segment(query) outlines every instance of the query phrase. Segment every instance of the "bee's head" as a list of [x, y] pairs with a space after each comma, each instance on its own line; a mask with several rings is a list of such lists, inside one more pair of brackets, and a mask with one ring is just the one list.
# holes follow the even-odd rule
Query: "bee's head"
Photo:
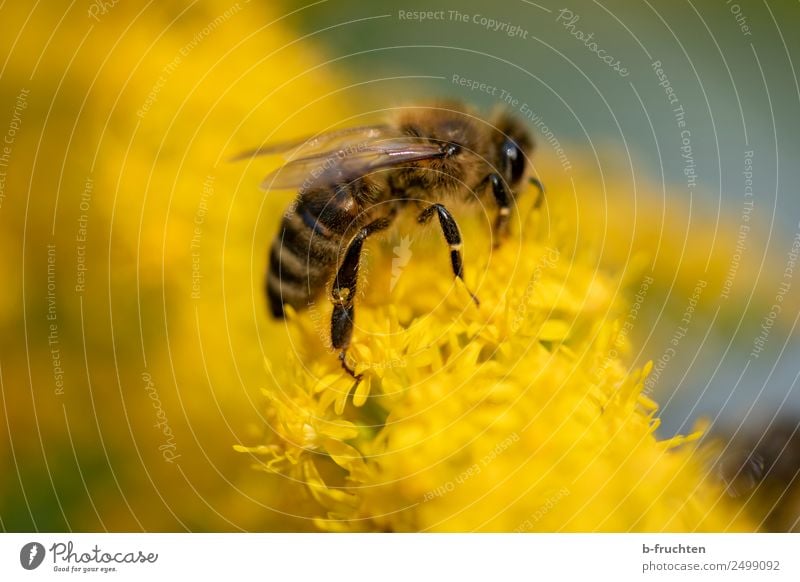
[[438, 145], [441, 149], [441, 156], [417, 163], [413, 180], [437, 192], [455, 192], [474, 183], [480, 165], [475, 163], [483, 147], [481, 135], [475, 115], [461, 104], [452, 102], [440, 102], [431, 106], [412, 108], [403, 111], [400, 126], [406, 135], [423, 138]]
[[524, 178], [528, 164], [528, 160], [533, 148], [533, 142], [526, 127], [505, 112], [501, 112], [493, 120], [494, 131], [493, 144], [493, 166], [515, 194]]
[[441, 149], [440, 156], [412, 164], [406, 172], [411, 181], [438, 193], [454, 192], [479, 185], [491, 172], [498, 172], [514, 194], [524, 178], [533, 143], [527, 128], [502, 110], [487, 122], [480, 119], [477, 114], [460, 103], [450, 102], [441, 102], [431, 106], [404, 109], [400, 115], [399, 124], [404, 134], [436, 143]]

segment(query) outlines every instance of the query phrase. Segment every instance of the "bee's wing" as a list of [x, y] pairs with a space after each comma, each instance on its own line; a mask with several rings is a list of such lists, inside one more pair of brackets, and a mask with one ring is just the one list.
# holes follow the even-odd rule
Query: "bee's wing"
[[309, 157], [325, 151], [333, 151], [346, 148], [348, 144], [370, 141], [386, 137], [392, 132], [388, 125], [372, 125], [346, 128], [278, 143], [264, 145], [254, 149], [242, 152], [230, 159], [236, 161], [260, 156], [281, 154], [287, 157]]
[[376, 171], [412, 162], [441, 157], [444, 155], [441, 145], [417, 138], [407, 137], [395, 137], [358, 145], [357, 149], [330, 151], [291, 161], [269, 174], [260, 185], [264, 190], [324, 187], [346, 183]]

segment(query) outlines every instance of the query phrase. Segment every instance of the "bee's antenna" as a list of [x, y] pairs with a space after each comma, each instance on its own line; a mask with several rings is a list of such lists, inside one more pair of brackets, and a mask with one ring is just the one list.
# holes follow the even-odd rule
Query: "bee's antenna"
[[530, 185], [535, 186], [539, 191], [539, 195], [534, 205], [536, 209], [540, 208], [544, 200], [546, 192], [545, 188], [543, 184], [539, 178], [534, 177], [530, 177], [528, 181]]
[[538, 194], [535, 201], [526, 214], [526, 217], [523, 226], [522, 233], [526, 232], [528, 224], [536, 210], [540, 209], [545, 199], [546, 190], [540, 179], [536, 177], [529, 177], [528, 183], [538, 189]]

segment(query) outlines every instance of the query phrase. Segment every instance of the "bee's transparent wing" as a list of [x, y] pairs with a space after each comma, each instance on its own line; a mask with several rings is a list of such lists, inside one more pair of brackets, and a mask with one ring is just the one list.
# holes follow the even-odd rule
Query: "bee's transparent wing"
[[352, 149], [341, 149], [325, 152], [291, 161], [269, 174], [260, 185], [264, 190], [326, 187], [338, 184], [345, 184], [359, 177], [381, 170], [411, 162], [442, 157], [444, 153], [441, 145], [413, 137], [394, 137], [355, 145]]
[[347, 149], [349, 144], [372, 141], [390, 136], [391, 128], [387, 125], [373, 125], [346, 128], [278, 143], [264, 145], [254, 149], [245, 151], [233, 157], [230, 161], [237, 161], [260, 156], [281, 154], [288, 158], [307, 157], [326, 151], [334, 151], [340, 149]]

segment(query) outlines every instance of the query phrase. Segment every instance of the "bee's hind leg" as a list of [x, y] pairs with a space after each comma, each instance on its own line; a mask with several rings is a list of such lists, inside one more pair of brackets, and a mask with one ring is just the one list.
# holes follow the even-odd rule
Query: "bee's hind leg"
[[331, 295], [333, 310], [331, 318], [331, 338], [333, 347], [339, 351], [339, 359], [344, 370], [356, 380], [356, 385], [360, 382], [361, 378], [347, 362], [347, 350], [351, 341], [355, 311], [354, 301], [357, 287], [358, 271], [364, 242], [371, 234], [385, 229], [391, 224], [392, 216], [375, 220], [360, 230], [349, 243], [334, 280]]
[[[448, 244], [450, 251], [451, 265], [454, 276], [460, 279], [464, 283], [463, 268], [462, 241], [460, 232], [457, 224], [454, 218], [446, 208], [440, 204], [434, 204], [424, 209], [418, 217], [419, 224], [426, 224], [432, 217], [434, 213], [438, 216], [441, 229]], [[479, 306], [479, 300], [475, 294], [469, 291], [475, 304]]]

